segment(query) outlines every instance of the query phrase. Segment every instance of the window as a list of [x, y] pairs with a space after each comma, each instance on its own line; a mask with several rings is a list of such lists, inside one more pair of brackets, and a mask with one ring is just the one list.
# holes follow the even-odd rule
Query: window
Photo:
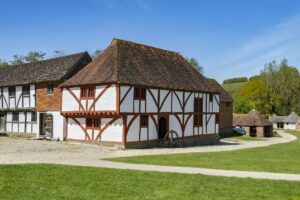
[[30, 95], [30, 86], [28, 85], [24, 86], [22, 86], [22, 94], [25, 95]]
[[48, 84], [47, 91], [48, 94], [53, 94], [54, 90], [54, 85], [52, 84]]
[[91, 88], [81, 88], [81, 98], [86, 99], [94, 98], [95, 94], [95, 88], [93, 87], [89, 87]]
[[86, 124], [87, 128], [100, 128], [101, 126], [100, 119], [98, 118], [87, 118], [86, 120]]
[[213, 94], [211, 92], [209, 95], [209, 101], [212, 102], [213, 100]]
[[12, 115], [12, 121], [17, 122], [19, 121], [19, 113], [17, 112], [13, 112]]
[[37, 120], [37, 113], [35, 112], [31, 112], [31, 122], [36, 122]]
[[9, 97], [15, 97], [16, 93], [16, 91], [15, 87], [9, 87]]
[[144, 88], [135, 87], [134, 90], [134, 99], [137, 100], [145, 100], [146, 98], [146, 89]]
[[148, 115], [142, 115], [140, 118], [140, 125], [142, 128], [145, 127], [143, 128], [148, 127]]
[[93, 119], [91, 118], [87, 118], [86, 120], [86, 124], [87, 128], [92, 128], [93, 126]]
[[197, 127], [202, 127], [203, 121], [203, 115], [201, 114], [194, 114], [194, 126]]
[[220, 122], [220, 114], [216, 114], [216, 124], [219, 124]]
[[99, 118], [94, 118], [94, 128], [100, 128], [101, 125], [100, 120]]
[[203, 115], [202, 113], [203, 109], [202, 111], [203, 107], [203, 102], [202, 98], [195, 98], [194, 101], [194, 126], [202, 126], [203, 120]]

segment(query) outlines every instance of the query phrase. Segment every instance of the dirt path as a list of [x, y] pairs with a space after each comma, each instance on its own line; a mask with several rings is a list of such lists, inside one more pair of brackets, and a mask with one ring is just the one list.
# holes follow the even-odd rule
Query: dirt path
[[181, 153], [204, 152], [229, 151], [239, 149], [260, 147], [289, 142], [298, 139], [294, 136], [280, 131], [281, 137], [268, 138], [264, 141], [256, 141], [230, 142], [225, 140], [219, 145], [187, 148], [165, 149], [156, 148], [158, 149], [133, 150], [119, 151], [104, 149], [93, 145], [77, 144], [62, 142], [54, 142], [19, 139], [13, 139], [5, 137], [0, 137], [0, 164], [40, 163], [63, 164], [67, 165], [86, 166], [120, 169], [125, 169], [147, 171], [170, 172], [178, 173], [195, 174], [235, 177], [248, 177], [260, 179], [285, 180], [289, 180], [300, 181], [300, 174], [288, 174], [261, 172], [256, 172], [232, 170], [221, 170], [200, 168], [147, 165], [120, 163], [100, 160], [102, 158], [107, 158], [125, 156], [145, 155], [168, 154]]

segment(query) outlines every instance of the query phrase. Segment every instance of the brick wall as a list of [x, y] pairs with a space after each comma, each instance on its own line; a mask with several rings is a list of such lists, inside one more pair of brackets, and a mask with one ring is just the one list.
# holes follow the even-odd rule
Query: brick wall
[[232, 136], [233, 130], [233, 106], [231, 102], [227, 103], [228, 102], [221, 102], [220, 105], [220, 125], [219, 134], [221, 138], [225, 137], [229, 137]]
[[[55, 82], [50, 82], [48, 83], [41, 83], [36, 85], [36, 107], [37, 111], [41, 112], [46, 111], [60, 111], [61, 95], [61, 91], [59, 87], [58, 89], [58, 85], [61, 83]], [[47, 90], [48, 86], [48, 84], [54, 84], [54, 90], [53, 94], [48, 94]]]

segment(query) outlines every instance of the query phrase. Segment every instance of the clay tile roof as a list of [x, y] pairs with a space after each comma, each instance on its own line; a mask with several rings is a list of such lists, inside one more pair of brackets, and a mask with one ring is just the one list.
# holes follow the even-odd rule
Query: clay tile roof
[[210, 81], [210, 86], [211, 88], [215, 88], [216, 90], [216, 92], [220, 93], [220, 101], [227, 102], [233, 102], [233, 99], [228, 93], [216, 80], [209, 78], [208, 79], [209, 83]]
[[245, 127], [252, 126], [270, 126], [273, 124], [270, 122], [258, 112], [254, 109], [247, 114], [243, 115], [234, 116], [233, 121], [233, 125], [236, 126], [247, 126]]
[[0, 68], [0, 86], [20, 85], [25, 84], [42, 82], [53, 81], [58, 81], [63, 80], [72, 76], [75, 72], [79, 70], [85, 65], [89, 63], [91, 59], [87, 52], [82, 52], [76, 54], [68, 55], [36, 62], [29, 63]]
[[111, 43], [104, 51], [101, 55], [71, 78], [61, 86], [71, 86], [95, 84], [103, 83], [116, 82], [123, 84], [128, 84], [144, 86], [157, 87], [169, 89], [204, 91], [210, 92], [212, 90], [207, 79], [196, 71], [183, 57], [178, 53], [132, 42], [118, 39], [114, 39]]

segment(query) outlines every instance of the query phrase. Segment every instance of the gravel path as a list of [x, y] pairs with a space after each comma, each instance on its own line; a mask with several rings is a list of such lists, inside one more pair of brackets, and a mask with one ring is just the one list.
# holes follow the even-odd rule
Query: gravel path
[[166, 149], [156, 148], [158, 149], [130, 150], [120, 151], [107, 149], [92, 145], [74, 143], [43, 141], [36, 140], [14, 139], [6, 137], [0, 137], [0, 164], [40, 163], [45, 163], [60, 164], [82, 166], [88, 166], [108, 168], [123, 169], [150, 171], [168, 172], [192, 174], [197, 174], [234, 177], [248, 177], [260, 179], [285, 180], [289, 180], [300, 181], [300, 174], [288, 174], [261, 172], [256, 172], [232, 170], [221, 170], [200, 168], [147, 165], [122, 163], [100, 160], [102, 158], [106, 158], [126, 156], [147, 155], [183, 153], [202, 152], [208, 152], [227, 151], [239, 149], [260, 147], [289, 142], [298, 139], [294, 136], [279, 130], [279, 134], [283, 137], [278, 137], [268, 138], [263, 141], [248, 141], [236, 142], [225, 140], [224, 139], [220, 145], [198, 147]]

